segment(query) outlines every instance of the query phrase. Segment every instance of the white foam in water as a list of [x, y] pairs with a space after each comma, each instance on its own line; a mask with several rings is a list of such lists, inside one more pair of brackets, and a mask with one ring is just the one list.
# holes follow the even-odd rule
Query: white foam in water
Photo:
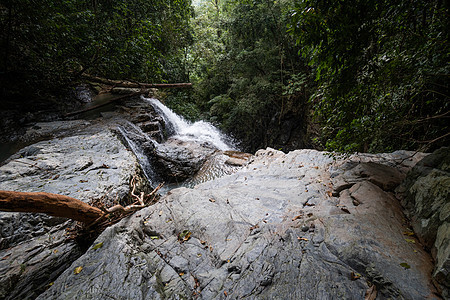
[[170, 133], [176, 138], [183, 141], [191, 141], [199, 143], [204, 143], [206, 142], [223, 151], [228, 150], [236, 150], [234, 146], [226, 141], [227, 139], [218, 129], [208, 122], [203, 121], [199, 121], [192, 123], [185, 120], [155, 98], [149, 98], [141, 97], [150, 103], [154, 108], [158, 110], [164, 119], [169, 130], [174, 131]]
[[170, 126], [173, 131], [173, 133], [177, 134], [178, 133], [184, 128], [188, 127], [189, 123], [180, 116], [173, 112], [173, 111], [163, 104], [158, 100], [154, 98], [146, 98], [142, 96], [142, 99], [149, 102], [154, 108], [158, 110], [160, 114], [163, 118], [166, 124], [166, 126]]

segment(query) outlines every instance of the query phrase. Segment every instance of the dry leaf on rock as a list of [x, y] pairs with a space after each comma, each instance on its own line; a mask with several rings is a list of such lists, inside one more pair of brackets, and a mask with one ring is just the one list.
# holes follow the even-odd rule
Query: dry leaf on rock
[[200, 283], [198, 279], [194, 277], [194, 283], [195, 281], [194, 289], [198, 289], [196, 288], [200, 287]]
[[259, 228], [259, 225], [257, 224], [255, 225], [251, 227], [250, 226], [250, 231], [255, 230], [253, 229]]
[[341, 207], [340, 209], [346, 213], [350, 214], [350, 212], [347, 207]]
[[364, 300], [375, 300], [377, 296], [377, 291], [375, 285], [373, 285], [366, 290], [366, 291]]
[[185, 230], [181, 232], [178, 236], [179, 243], [180, 242], [182, 243], [190, 239], [192, 233], [188, 230]]
[[359, 279], [361, 276], [362, 275], [358, 273], [354, 273], [352, 270], [351, 275], [351, 277], [350, 275], [352, 281]]
[[298, 215], [293, 218], [292, 221], [294, 221], [303, 217], [302, 213], [301, 215]]

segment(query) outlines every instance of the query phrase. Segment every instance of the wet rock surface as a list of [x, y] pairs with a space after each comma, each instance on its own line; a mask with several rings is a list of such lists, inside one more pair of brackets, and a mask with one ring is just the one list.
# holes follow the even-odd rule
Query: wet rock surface
[[[67, 195], [85, 201], [102, 198], [106, 204], [128, 199], [130, 190], [130, 180], [132, 176], [142, 177], [141, 170], [133, 154], [125, 148], [116, 135], [105, 127], [99, 132], [95, 134], [80, 135], [36, 143], [21, 150], [0, 167], [0, 189], [27, 192], [46, 192]], [[0, 212], [0, 299], [32, 299], [48, 287], [50, 283], [78, 257], [85, 251], [73, 241], [67, 239], [66, 230], [73, 222], [40, 214], [33, 214]]]
[[[106, 205], [129, 198], [130, 184], [131, 177], [136, 176], [141, 179], [140, 191], [149, 191], [150, 187], [143, 178], [156, 178], [152, 172], [152, 159], [156, 152], [155, 145], [165, 140], [164, 133], [165, 124], [162, 118], [157, 116], [152, 106], [138, 97], [121, 100], [115, 111], [99, 111], [100, 118], [94, 119], [89, 111], [89, 120], [71, 120], [35, 123], [23, 129], [23, 134], [18, 138], [25, 144], [44, 140], [21, 149], [15, 154], [6, 160], [0, 168], [0, 189], [27, 192], [37, 191], [63, 194], [85, 201], [101, 198]], [[8, 213], [0, 213], [0, 299], [33, 299], [44, 290], [77, 258], [85, 252], [85, 245], [79, 245], [67, 239], [66, 229], [72, 226], [73, 222], [40, 214]], [[170, 139], [164, 147], [173, 149], [169, 152], [175, 155], [173, 159], [165, 154], [165, 158], [176, 162], [183, 172], [182, 178], [194, 174], [215, 150], [207, 145], [197, 146], [189, 142], [181, 142], [185, 147], [177, 151], [171, 143], [181, 143]]]
[[157, 146], [155, 150], [155, 159], [159, 171], [167, 181], [172, 182], [183, 181], [193, 176], [199, 170], [209, 157], [217, 151], [213, 146], [206, 144], [200, 144], [188, 141], [182, 141], [177, 139], [169, 138], [166, 142]]
[[[227, 299], [365, 299], [438, 299], [431, 281], [432, 259], [415, 238], [404, 234], [408, 229], [400, 204], [391, 191], [393, 177], [401, 176], [422, 157], [403, 151], [385, 155], [371, 155], [334, 160], [323, 153], [311, 150], [294, 151], [287, 154], [271, 149], [258, 151], [247, 167], [234, 174], [198, 185], [193, 189], [181, 188], [173, 190], [157, 204], [139, 211], [104, 231], [93, 244], [103, 243], [101, 248], [92, 247], [71, 265], [39, 299]], [[353, 163], [368, 163], [362, 167], [367, 178], [378, 178], [379, 180], [361, 180], [336, 192], [332, 178], [339, 178], [344, 182], [352, 182], [354, 177], [347, 172]], [[396, 167], [400, 174], [385, 170], [384, 166]], [[385, 179], [376, 176], [383, 169], [389, 174]], [[82, 267], [80, 274], [73, 273], [76, 267]]]
[[431, 253], [436, 262], [432, 277], [440, 284], [444, 297], [450, 299], [450, 148], [441, 148], [428, 156], [417, 164], [408, 175], [406, 179], [397, 191], [403, 195], [402, 200], [402, 204], [406, 209], [406, 215], [411, 219], [411, 223], [415, 233], [425, 246]]

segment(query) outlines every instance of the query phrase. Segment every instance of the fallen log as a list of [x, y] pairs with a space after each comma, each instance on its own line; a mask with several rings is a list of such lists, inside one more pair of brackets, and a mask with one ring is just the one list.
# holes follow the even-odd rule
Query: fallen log
[[0, 211], [17, 212], [21, 212], [44, 213], [52, 216], [68, 218], [87, 224], [93, 223], [98, 219], [106, 214], [101, 210], [95, 207], [89, 205], [77, 199], [68, 196], [56, 194], [40, 192], [26, 192], [4, 191], [0, 191]]
[[0, 190], [0, 211], [15, 212], [44, 213], [51, 216], [68, 218], [77, 221], [81, 222], [87, 225], [92, 225], [105, 218], [113, 213], [117, 213], [122, 217], [129, 213], [145, 207], [146, 205], [144, 198], [149, 198], [153, 197], [151, 201], [155, 200], [155, 195], [159, 189], [163, 186], [163, 183], [159, 184], [150, 194], [145, 195], [142, 191], [139, 196], [135, 194], [136, 184], [134, 176], [131, 182], [133, 188], [131, 194], [132, 197], [138, 201], [124, 207], [118, 204], [109, 208], [100, 209], [83, 202], [77, 199], [64, 195], [41, 192], [21, 192]]
[[104, 103], [97, 105], [92, 106], [84, 109], [73, 112], [68, 113], [64, 115], [64, 117], [68, 117], [72, 116], [89, 111], [105, 106], [116, 101], [117, 101], [134, 96], [142, 94], [143, 93], [138, 92], [134, 92], [134, 93], [129, 94], [112, 99]]
[[99, 77], [87, 74], [82, 74], [83, 77], [94, 82], [112, 86], [130, 88], [187, 88], [192, 87], [192, 83], [177, 83], [159, 84], [143, 83], [131, 81], [123, 80], [113, 80]]

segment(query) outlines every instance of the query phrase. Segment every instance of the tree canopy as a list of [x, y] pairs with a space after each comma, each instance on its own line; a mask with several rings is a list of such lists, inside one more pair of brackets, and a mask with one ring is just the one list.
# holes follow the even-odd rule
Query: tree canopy
[[[287, 146], [291, 141], [289, 134], [284, 135], [283, 131], [289, 131], [289, 127], [296, 127], [298, 132], [304, 132], [305, 106], [308, 93], [306, 88], [309, 71], [304, 59], [298, 55], [299, 48], [292, 37], [286, 30], [289, 23], [289, 1], [274, 1], [257, 0], [253, 1], [205, 1], [201, 7], [196, 9], [196, 16], [193, 20], [194, 42], [190, 49], [191, 67], [191, 78], [196, 84], [195, 102], [211, 121], [220, 125], [222, 129], [234, 135], [238, 140], [242, 141], [243, 150], [254, 151], [260, 148], [269, 146], [286, 149], [305, 147], [305, 136], [298, 135], [296, 145]], [[291, 85], [293, 78], [301, 78], [304, 83], [298, 83], [294, 89]], [[288, 124], [282, 120], [289, 120]]]
[[194, 40], [189, 53], [190, 74], [197, 86], [194, 101], [212, 122], [217, 122], [226, 131], [234, 134], [244, 145], [244, 149], [252, 151], [265, 146], [287, 149], [275, 139], [282, 130], [289, 131], [289, 117], [305, 124], [295, 130], [303, 132], [295, 138], [302, 140], [296, 147], [313, 147], [343, 152], [364, 151], [375, 152], [405, 149], [429, 151], [449, 143], [448, 121], [450, 117], [448, 33], [449, 24], [448, 1], [360, 1], [356, 0], [332, 1], [315, 0], [295, 1], [252, 0], [230, 1], [203, 1], [193, 18]]
[[189, 43], [188, 25], [191, 14], [190, 0], [118, 1], [114, 0], [102, 1], [81, 1], [69, 0], [61, 1], [45, 0], [41, 1], [23, 0], [19, 1], [5, 0], [0, 6], [1, 46], [0, 70], [2, 79], [2, 92], [10, 97], [15, 93], [23, 94], [25, 90], [34, 95], [39, 92], [48, 93], [57, 93], [63, 86], [68, 84], [83, 72], [115, 79], [127, 78], [151, 82], [159, 82], [166, 78], [164, 70], [172, 53]]
[[314, 70], [318, 87], [312, 98], [316, 115], [323, 128], [321, 141], [326, 148], [341, 151], [386, 151], [403, 148], [429, 150], [438, 146], [448, 144], [450, 110], [449, 93], [449, 63], [448, 38], [449, 18], [448, 1], [357, 1], [333, 1], [307, 0], [297, 2], [292, 12], [289, 30], [296, 39], [297, 44], [302, 46], [301, 55], [306, 58]]
[[422, 1], [352, 0], [333, 1], [315, 0], [290, 1], [286, 0], [195, 0], [195, 10], [189, 0], [76, 1], [72, 0], [60, 1], [4, 0], [0, 6], [1, 45], [0, 50], [0, 87], [3, 100], [18, 96], [46, 97], [61, 91], [61, 87], [70, 86], [83, 72], [112, 79], [126, 79], [147, 82], [194, 82], [194, 92], [168, 93], [167, 103], [191, 119], [201, 117], [209, 119], [242, 142], [242, 148], [249, 151], [268, 146], [287, 150], [308, 147], [348, 152], [355, 151], [375, 152], [402, 149], [429, 151], [449, 143], [448, 122], [450, 117], [448, 48], [449, 4], [447, 0]]

